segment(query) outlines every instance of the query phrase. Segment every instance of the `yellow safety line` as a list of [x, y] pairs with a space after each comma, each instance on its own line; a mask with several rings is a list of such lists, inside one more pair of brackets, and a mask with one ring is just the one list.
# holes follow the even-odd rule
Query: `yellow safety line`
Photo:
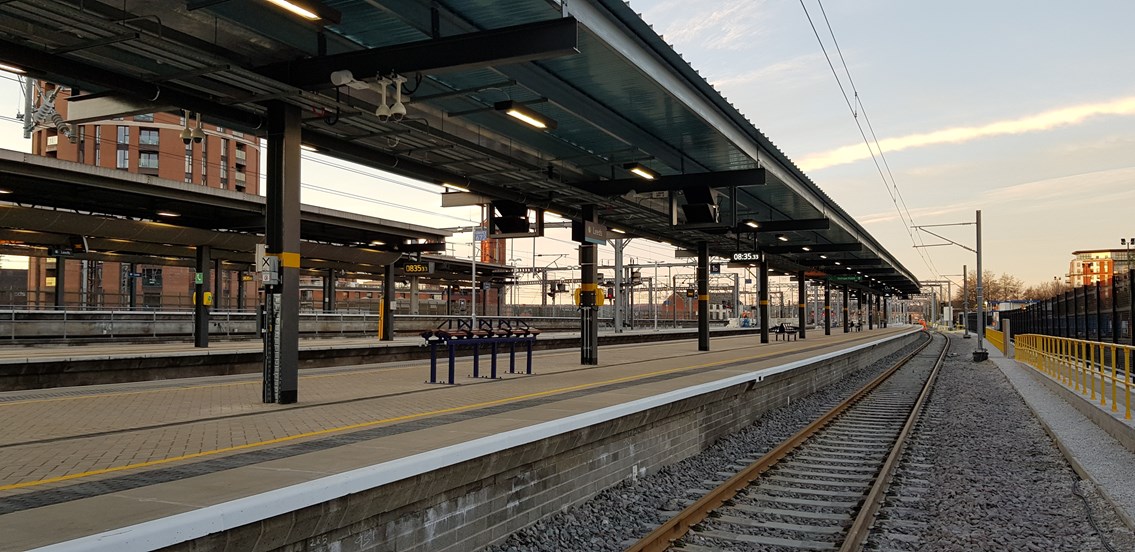
[[49, 484], [127, 470], [164, 464], [291, 441], [306, 438], [362, 428], [471, 409], [480, 408], [599, 386], [636, 380], [654, 376], [730, 363], [776, 357], [782, 353], [767, 353], [748, 357], [734, 358], [708, 363], [681, 367], [612, 379], [499, 399], [478, 403], [354, 424], [309, 432], [263, 441], [145, 462], [95, 470], [40, 480], [0, 486], [0, 491], [5, 491]]

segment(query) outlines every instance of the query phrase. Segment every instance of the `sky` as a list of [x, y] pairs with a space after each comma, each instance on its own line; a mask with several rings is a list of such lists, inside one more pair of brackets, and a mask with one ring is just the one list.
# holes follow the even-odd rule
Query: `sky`
[[[1128, 25], [1135, 19], [1135, 1], [1101, 0], [1081, 4], [1043, 0], [916, 2], [897, 0], [805, 1], [701, 0], [693, 17], [689, 0], [631, 0], [631, 5], [690, 63], [907, 268], [923, 281], [951, 277], [977, 265], [973, 253], [908, 227], [973, 222], [976, 210], [982, 210], [983, 268], [1038, 285], [1066, 272], [1074, 250], [1120, 247], [1120, 237], [1135, 237], [1131, 213], [1135, 200], [1135, 48]], [[475, 208], [441, 209], [438, 188], [305, 153], [303, 202], [384, 218], [443, 228], [473, 226], [479, 217]], [[542, 241], [513, 240], [508, 257], [520, 266], [568, 267], [578, 262], [567, 230], [551, 230]], [[0, 73], [0, 147], [28, 151], [14, 115], [23, 109], [20, 90], [11, 75]], [[627, 250], [628, 262], [676, 262], [669, 247], [635, 238]], [[974, 225], [932, 229], [967, 248], [976, 245]], [[471, 233], [459, 233], [449, 240], [452, 254], [468, 256], [472, 248]], [[873, 158], [857, 123], [883, 150]], [[611, 263], [615, 256], [609, 246], [600, 250], [600, 262]]]

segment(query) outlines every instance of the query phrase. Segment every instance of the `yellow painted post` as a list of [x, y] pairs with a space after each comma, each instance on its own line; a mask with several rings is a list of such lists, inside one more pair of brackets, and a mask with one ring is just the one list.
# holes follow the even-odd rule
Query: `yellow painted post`
[[1117, 377], [1116, 379], [1118, 361], [1117, 352], [1117, 347], [1114, 345], [1111, 346], [1112, 352], [1112, 361], [1111, 386], [1112, 394], [1111, 401], [1112, 411], [1117, 412], [1116, 397], [1116, 391]]
[[1090, 343], [1085, 343], [1084, 348], [1086, 349], [1085, 362], [1085, 375], [1086, 381], [1090, 386], [1091, 393], [1090, 400], [1095, 401], [1095, 379], [1093, 357], [1094, 349], [1094, 345]]
[[1124, 355], [1128, 358], [1125, 362], [1126, 371], [1123, 378], [1126, 398], [1126, 404], [1125, 419], [1131, 419], [1131, 395], [1130, 391], [1131, 375], [1131, 361], [1132, 355]]
[[381, 340], [384, 333], [384, 323], [385, 321], [383, 316], [384, 308], [384, 298], [379, 298], [378, 319], [378, 332], [377, 337]]

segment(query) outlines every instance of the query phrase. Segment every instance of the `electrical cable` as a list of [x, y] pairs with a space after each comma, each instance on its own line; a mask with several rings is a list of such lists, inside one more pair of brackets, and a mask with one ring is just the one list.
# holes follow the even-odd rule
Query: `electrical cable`
[[[858, 117], [859, 110], [856, 105], [862, 107], [862, 102], [854, 88], [855, 103], [851, 100], [827, 49], [803, 0], [800, 0], [800, 4], [810, 25], [836, 81], [844, 100], [867, 147], [881, 179], [903, 224], [905, 229], [922, 261], [933, 274], [938, 275], [938, 270], [933, 265], [932, 260], [928, 259], [928, 254], [922, 251], [912, 229], [914, 225], [908, 211], [904, 214], [903, 210], [899, 205], [899, 199], [896, 194], [897, 184], [892, 188], [894, 180], [888, 181], [879, 159], [882, 155], [882, 150], [876, 139], [876, 146], [879, 150], [878, 157]], [[854, 85], [845, 62], [843, 67], [848, 74], [849, 84]], [[836, 48], [842, 61], [843, 57], [836, 41]], [[835, 38], [829, 22], [828, 27], [834, 42]], [[888, 165], [887, 172], [891, 171]], [[824, 15], [826, 21], [826, 11]], [[822, 4], [820, 6], [823, 12]]]
[[1096, 531], [1104, 547], [1110, 552], [1118, 552], [1105, 537], [1104, 532], [1098, 524], [1094, 516], [1093, 511], [1086, 495], [1082, 494], [1079, 488], [1080, 479], [1073, 474], [1073, 494], [1081, 499], [1084, 503], [1089, 523]]

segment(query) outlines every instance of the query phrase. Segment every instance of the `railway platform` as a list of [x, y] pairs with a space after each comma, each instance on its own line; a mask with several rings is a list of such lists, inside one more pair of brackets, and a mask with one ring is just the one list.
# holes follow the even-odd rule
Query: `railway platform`
[[[84, 343], [80, 345], [56, 344], [0, 348], [0, 391], [7, 391], [120, 383], [181, 378], [257, 373], [263, 370], [263, 346], [260, 340], [214, 342], [207, 348], [195, 348], [192, 343], [180, 342], [152, 343]], [[399, 336], [387, 341], [370, 337], [321, 337], [300, 339], [299, 362], [303, 369], [388, 362], [429, 358], [429, 351], [418, 336]], [[697, 329], [679, 328], [625, 330], [619, 333], [609, 330], [600, 332], [600, 344], [606, 345], [658, 341], [696, 337]], [[535, 349], [579, 348], [580, 332], [545, 332], [533, 345]], [[757, 330], [718, 327], [709, 329], [712, 336], [754, 335]]]
[[695, 340], [605, 346], [598, 366], [579, 366], [578, 350], [536, 351], [533, 376], [503, 372], [498, 380], [471, 378], [471, 360], [459, 359], [459, 385], [427, 384], [428, 360], [304, 370], [300, 380], [301, 403], [285, 406], [262, 403], [259, 375], [236, 375], [0, 393], [0, 408], [6, 421], [0, 442], [0, 549], [143, 550], [167, 547], [216, 550], [270, 550], [303, 542], [307, 550], [423, 549], [459, 550], [490, 542], [566, 504], [579, 501], [623, 479], [697, 452], [718, 435], [776, 405], [785, 404], [914, 338], [916, 327], [896, 325], [862, 333], [810, 333], [806, 340], [759, 345], [757, 335], [715, 336], [712, 351], [698, 353]]

